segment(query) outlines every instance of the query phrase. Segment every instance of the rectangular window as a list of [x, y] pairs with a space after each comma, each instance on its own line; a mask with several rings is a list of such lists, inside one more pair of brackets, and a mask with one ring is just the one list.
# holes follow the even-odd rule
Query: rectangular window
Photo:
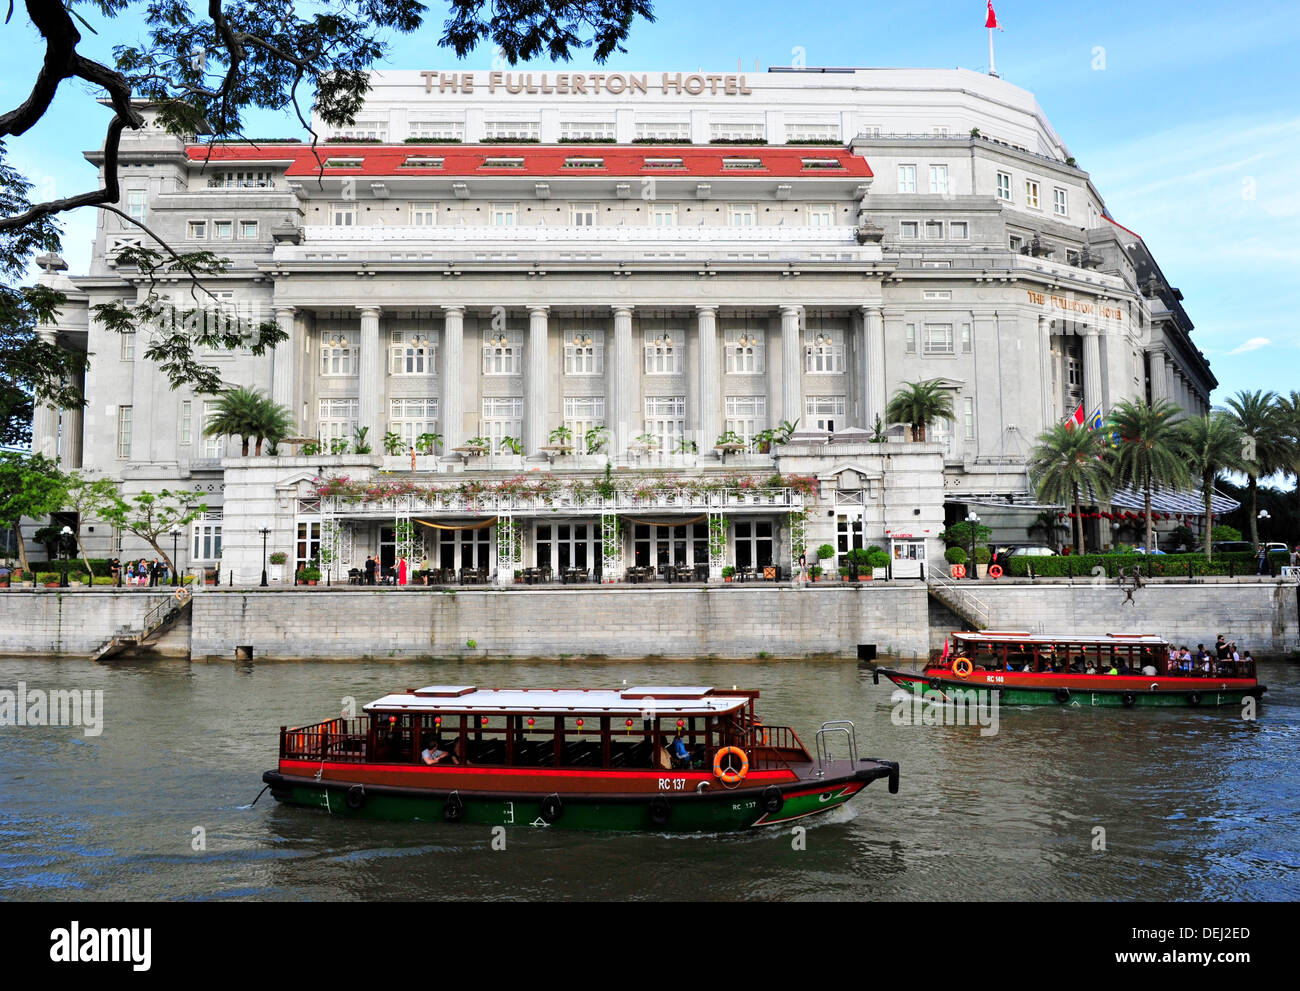
[[927, 221], [925, 224], [925, 238], [928, 240], [939, 240], [943, 239], [944, 233], [944, 223], [937, 221]]
[[755, 435], [767, 428], [766, 400], [765, 396], [726, 396], [725, 401], [726, 430], [735, 432], [747, 446]]
[[961, 326], [961, 345], [963, 353], [970, 353], [973, 347], [972, 332], [972, 325], [964, 322]]
[[133, 406], [119, 406], [117, 420], [117, 457], [124, 460], [129, 459], [131, 454], [133, 410]]
[[201, 220], [193, 221], [187, 222], [187, 239], [192, 240], [202, 240], [207, 238], [207, 226], [206, 221]]
[[182, 447], [191, 445], [192, 439], [192, 401], [184, 400], [180, 404], [179, 429], [179, 443]]
[[353, 125], [333, 132], [332, 137], [341, 138], [362, 139], [387, 141], [387, 127], [386, 122], [357, 120]]
[[914, 165], [898, 165], [898, 193], [916, 193], [916, 175], [917, 167]]
[[495, 203], [490, 205], [489, 212], [490, 225], [495, 226], [516, 226], [518, 217], [518, 207], [516, 203]]
[[1010, 235], [1008, 241], [1009, 249], [1014, 252], [1021, 252], [1024, 243], [1022, 237], [1015, 235]]
[[574, 376], [595, 376], [604, 374], [603, 354], [604, 350], [603, 341], [596, 340], [592, 335], [579, 332], [573, 335], [573, 339], [564, 345], [564, 374]]
[[1030, 180], [1026, 180], [1026, 206], [1032, 209], [1040, 209], [1040, 184], [1036, 181]]
[[948, 195], [948, 165], [929, 165], [929, 190], [931, 194]]
[[560, 138], [564, 141], [611, 141], [616, 137], [614, 120], [608, 121], [584, 122], [560, 121]]
[[489, 440], [492, 452], [500, 452], [502, 438], [508, 437], [522, 440], [522, 398], [512, 397], [490, 397], [482, 399], [482, 417], [479, 435]]
[[435, 203], [427, 202], [413, 202], [410, 206], [410, 225], [415, 226], [435, 226], [437, 219], [437, 207]]
[[321, 522], [300, 522], [297, 526], [296, 555], [296, 564], [305, 564], [314, 560], [319, 556], [321, 541]]
[[684, 335], [679, 334], [675, 336], [667, 331], [658, 337], [646, 339], [644, 345], [645, 375], [666, 375], [679, 374], [682, 369], [682, 342]]
[[482, 347], [482, 374], [486, 376], [506, 376], [522, 374], [522, 342], [517, 336], [501, 333], [490, 339], [485, 340]]
[[135, 357], [135, 332], [121, 333], [120, 356], [121, 360], [128, 361], [133, 361]]
[[949, 237], [954, 240], [967, 240], [969, 230], [967, 222], [949, 222]]
[[1068, 194], [1066, 189], [1060, 188], [1054, 188], [1054, 213], [1059, 216], [1068, 216]]
[[724, 157], [722, 161], [722, 166], [724, 170], [762, 170], [764, 167], [762, 160], [758, 158]]
[[765, 346], [763, 337], [753, 331], [742, 331], [736, 334], [728, 335], [725, 344], [725, 374], [744, 375], [764, 374], [765, 356]]
[[140, 223], [145, 223], [147, 215], [147, 191], [142, 189], [127, 190], [127, 211], [128, 216]]
[[234, 229], [234, 225], [233, 221], [227, 220], [214, 220], [212, 224], [212, 234], [214, 239], [219, 240], [229, 240], [233, 239]]
[[765, 129], [763, 123], [733, 122], [722, 122], [710, 124], [710, 140], [715, 141], [752, 141], [759, 142], [765, 140]]
[[637, 122], [635, 126], [635, 137], [640, 140], [647, 141], [675, 141], [690, 142], [690, 126], [688, 122], [682, 122]]
[[963, 400], [963, 415], [964, 435], [966, 439], [971, 440], [975, 439], [974, 399], [968, 397]]
[[951, 290], [923, 290], [923, 300], [928, 301], [942, 301], [951, 300], [952, 296]]
[[357, 376], [359, 369], [359, 348], [348, 344], [345, 337], [336, 336], [323, 342], [321, 349], [321, 375], [325, 377]]
[[205, 431], [217, 414], [218, 403], [214, 401], [204, 401], [203, 406], [203, 419], [202, 423], [204, 434], [204, 442], [203, 457], [209, 459], [216, 459], [223, 456], [225, 445], [225, 438], [217, 436], [209, 436]]
[[919, 222], [915, 221], [900, 221], [900, 239], [907, 240], [915, 240], [919, 238]]
[[1010, 174], [1005, 172], [997, 172], [997, 198], [1006, 201], [1012, 201], [1012, 178]]
[[954, 353], [953, 343], [953, 324], [926, 324], [925, 329], [925, 351], [926, 355], [949, 354]]
[[537, 141], [540, 137], [540, 123], [536, 121], [517, 121], [492, 121], [484, 123], [484, 135], [486, 139], [507, 140]]
[[333, 441], [352, 441], [359, 416], [359, 399], [319, 399], [319, 438], [328, 451]]
[[670, 396], [668, 397], [647, 397], [644, 404], [645, 416], [645, 432], [657, 440], [657, 450], [662, 453], [673, 453], [679, 449], [680, 441], [685, 437], [685, 396]]
[[594, 203], [573, 203], [570, 207], [570, 225], [577, 227], [586, 227], [595, 226], [598, 221], [598, 206]]
[[390, 400], [390, 422], [389, 429], [401, 437], [404, 445], [408, 448], [416, 446], [420, 436], [426, 433], [434, 434], [438, 432], [439, 400], [433, 397], [415, 398], [395, 398]]
[[419, 331], [391, 331], [390, 336], [390, 373], [395, 376], [426, 376], [435, 374], [436, 346], [427, 333]]
[[259, 223], [255, 220], [241, 220], [239, 223], [239, 238], [247, 240], [254, 240], [258, 238], [259, 232]]
[[811, 204], [807, 209], [806, 219], [809, 226], [818, 227], [828, 227], [834, 225], [835, 217], [835, 210], [833, 205], [827, 204]]
[[424, 121], [414, 121], [409, 124], [409, 132], [411, 137], [417, 138], [450, 141], [460, 141], [464, 139], [465, 131], [464, 121], [444, 120], [428, 120]]
[[208, 179], [208, 188], [270, 188], [274, 185], [272, 174], [268, 171], [238, 171], [221, 171]]
[[345, 202], [333, 204], [330, 213], [332, 226], [353, 226], [356, 222], [356, 212], [354, 203]]
[[820, 332], [808, 339], [805, 346], [805, 372], [809, 374], [840, 374], [844, 372], [845, 349], [842, 341], [837, 335], [827, 332]]
[[905, 353], [912, 354], [916, 353], [916, 328], [915, 324], [910, 323], [905, 325]]
[[571, 433], [570, 443], [578, 453], [586, 453], [586, 441], [585, 436], [588, 431], [605, 423], [605, 401], [603, 397], [565, 397], [563, 406], [564, 414], [564, 425]]
[[656, 204], [651, 207], [651, 215], [652, 225], [658, 227], [671, 227], [677, 225], [677, 208], [675, 204]]
[[840, 130], [839, 125], [835, 123], [811, 123], [801, 122], [786, 124], [786, 141], [825, 141], [829, 143], [838, 143]]
[[842, 424], [846, 409], [846, 396], [810, 396], [805, 398], [805, 414], [807, 422], [815, 429], [834, 433], [838, 424]]
[[192, 524], [192, 539], [191, 558], [195, 561], [215, 561], [221, 557], [222, 551], [223, 510], [214, 510], [207, 512]]
[[755, 226], [757, 219], [757, 207], [752, 204], [730, 204], [728, 208], [728, 222], [731, 227], [750, 227]]

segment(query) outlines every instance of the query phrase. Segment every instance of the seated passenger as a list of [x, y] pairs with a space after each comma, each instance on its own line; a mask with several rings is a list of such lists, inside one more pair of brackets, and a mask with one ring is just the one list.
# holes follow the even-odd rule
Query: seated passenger
[[1118, 668], [1118, 673], [1121, 675], [1127, 675], [1131, 673], [1131, 669], [1128, 664], [1127, 659], [1123, 659]]
[[1119, 671], [1112, 660], [1110, 667], [1106, 670], [1105, 674], [1110, 675], [1118, 675]]
[[449, 759], [452, 764], [460, 764], [459, 758], [449, 752], [441, 749], [441, 740], [437, 740], [428, 745], [421, 753], [421, 758], [426, 765], [435, 765]]
[[1154, 664], [1148, 663], [1141, 669], [1141, 673], [1145, 676], [1152, 677], [1157, 676], [1158, 672]]
[[690, 767], [690, 754], [679, 732], [676, 736], [671, 747], [671, 753], [676, 767]]

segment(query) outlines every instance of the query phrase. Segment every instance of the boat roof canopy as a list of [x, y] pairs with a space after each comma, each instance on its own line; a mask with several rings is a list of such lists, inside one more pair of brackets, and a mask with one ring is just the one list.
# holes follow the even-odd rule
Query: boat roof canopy
[[429, 686], [387, 695], [364, 706], [365, 712], [470, 712], [488, 714], [639, 714], [649, 711], [661, 716], [725, 714], [746, 707], [759, 693], [755, 691], [734, 689], [726, 694], [706, 686], [645, 686], [614, 690], [564, 689], [481, 689], [475, 686]]
[[1055, 644], [1120, 646], [1130, 644], [1148, 646], [1163, 645], [1167, 642], [1158, 635], [1136, 633], [1128, 634], [1113, 633], [1098, 635], [1082, 635], [1076, 634], [1054, 635], [1032, 633], [1027, 631], [977, 631], [953, 633], [953, 639], [961, 641], [978, 641], [998, 643], [1035, 644]]

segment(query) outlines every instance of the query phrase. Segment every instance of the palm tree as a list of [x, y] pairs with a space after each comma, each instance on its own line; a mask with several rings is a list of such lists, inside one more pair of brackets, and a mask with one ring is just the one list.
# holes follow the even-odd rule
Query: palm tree
[[1277, 395], [1270, 391], [1242, 391], [1227, 400], [1227, 410], [1242, 435], [1241, 468], [1247, 476], [1250, 501], [1249, 519], [1251, 543], [1258, 547], [1257, 493], [1258, 479], [1267, 477], [1286, 466], [1292, 451], [1285, 442], [1285, 428]]
[[1108, 497], [1113, 488], [1110, 468], [1104, 457], [1104, 448], [1100, 433], [1058, 424], [1039, 436], [1037, 445], [1031, 454], [1028, 468], [1039, 501], [1072, 506], [1077, 523], [1075, 546], [1079, 553], [1084, 553], [1084, 538], [1081, 508], [1081, 495], [1088, 491], [1098, 500]]
[[1142, 401], [1125, 400], [1115, 406], [1110, 417], [1111, 428], [1119, 435], [1119, 444], [1113, 455], [1113, 471], [1117, 484], [1140, 489], [1144, 496], [1144, 513], [1146, 524], [1146, 549], [1149, 554], [1156, 548], [1151, 506], [1153, 490], [1157, 487], [1188, 488], [1192, 478], [1183, 453], [1177, 419], [1182, 410], [1163, 398], [1152, 404]]
[[268, 398], [259, 396], [260, 402], [255, 432], [255, 456], [261, 456], [263, 440], [269, 441], [273, 450], [283, 438], [290, 435], [294, 429], [294, 423], [291, 412], [285, 407]]
[[912, 441], [925, 441], [927, 425], [938, 420], [953, 420], [954, 416], [951, 397], [948, 391], [940, 387], [938, 379], [907, 383], [893, 395], [887, 406], [886, 415], [891, 422], [909, 424]]
[[1200, 476], [1204, 505], [1204, 536], [1207, 561], [1212, 558], [1212, 495], [1214, 482], [1222, 470], [1239, 470], [1242, 465], [1242, 453], [1241, 436], [1233, 419], [1223, 411], [1214, 411], [1203, 416], [1184, 419], [1180, 424], [1186, 454], [1192, 469]]
[[1278, 400], [1278, 419], [1286, 454], [1282, 469], [1296, 480], [1296, 495], [1300, 501], [1300, 392], [1291, 391], [1289, 396]]
[[204, 429], [204, 436], [221, 437], [237, 436], [242, 440], [241, 456], [248, 457], [250, 438], [256, 436], [261, 419], [263, 398], [256, 390], [239, 387], [224, 391]]

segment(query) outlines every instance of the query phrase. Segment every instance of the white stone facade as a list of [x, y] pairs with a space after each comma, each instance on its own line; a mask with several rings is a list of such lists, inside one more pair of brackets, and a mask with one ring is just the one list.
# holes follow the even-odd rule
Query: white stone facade
[[[91, 352], [86, 411], [38, 411], [33, 444], [136, 489], [195, 486], [209, 494], [210, 513], [183, 542], [182, 564], [213, 566], [219, 532], [225, 567], [246, 581], [261, 574], [261, 527], [270, 527], [269, 548], [301, 558], [317, 526], [342, 519], [339, 571], [406, 549], [403, 519], [313, 503], [317, 472], [433, 486], [546, 474], [594, 485], [608, 463], [620, 479], [656, 473], [729, 485], [741, 474], [815, 476], [816, 492], [799, 494], [809, 545], [879, 544], [916, 540], [936, 560], [945, 502], [1025, 496], [1025, 458], [1039, 433], [1083, 405], [1086, 414], [1131, 397], [1169, 398], [1191, 412], [1205, 411], [1215, 380], [1190, 339], [1191, 322], [1140, 238], [1105, 217], [1104, 203], [1030, 94], [999, 79], [961, 70], [805, 71], [756, 75], [378, 72], [366, 106], [342, 143], [196, 145], [150, 129], [122, 137], [124, 207], [177, 247], [211, 249], [233, 263], [210, 287], [244, 314], [278, 321], [291, 337], [271, 355], [211, 354], [227, 383], [259, 388], [290, 409], [302, 435], [351, 445], [346, 457], [239, 458], [237, 443], [202, 436], [209, 397], [171, 388], [136, 343], [111, 336], [88, 314], [95, 303], [145, 294], [141, 278], [116, 266], [117, 249], [149, 238], [117, 217], [101, 213], [91, 271], [68, 282], [72, 299], [56, 329]], [[622, 532], [619, 564], [707, 563], [714, 577], [723, 564], [792, 563], [789, 505], [764, 516], [761, 541], [738, 515], [687, 500], [638, 548], [634, 531]], [[510, 520], [521, 536], [504, 569], [496, 539], [449, 551], [456, 568], [483, 563], [501, 579], [561, 554], [554, 514], [528, 511]], [[920, 445], [883, 417], [887, 401], [903, 382], [939, 378], [957, 414]], [[567, 516], [564, 557], [603, 560], [609, 517], [645, 518], [636, 506], [601, 506]], [[716, 449], [726, 430], [745, 441], [784, 422], [799, 424], [795, 443], [760, 454]], [[676, 524], [700, 515], [726, 519], [727, 551], [701, 562], [696, 531]], [[91, 553], [141, 553], [96, 528]], [[441, 448], [411, 464], [408, 448], [426, 433], [442, 435]], [[476, 514], [434, 510], [426, 521], [470, 526]], [[585, 431], [602, 424], [609, 435], [600, 453], [585, 452]], [[457, 450], [477, 436], [493, 442], [491, 457]], [[374, 454], [355, 454], [356, 428], [365, 428]], [[418, 547], [438, 563], [446, 537]], [[551, 441], [559, 427], [570, 429], [569, 451]], [[888, 443], [868, 443], [878, 416]], [[184, 302], [184, 282], [164, 287]]]

